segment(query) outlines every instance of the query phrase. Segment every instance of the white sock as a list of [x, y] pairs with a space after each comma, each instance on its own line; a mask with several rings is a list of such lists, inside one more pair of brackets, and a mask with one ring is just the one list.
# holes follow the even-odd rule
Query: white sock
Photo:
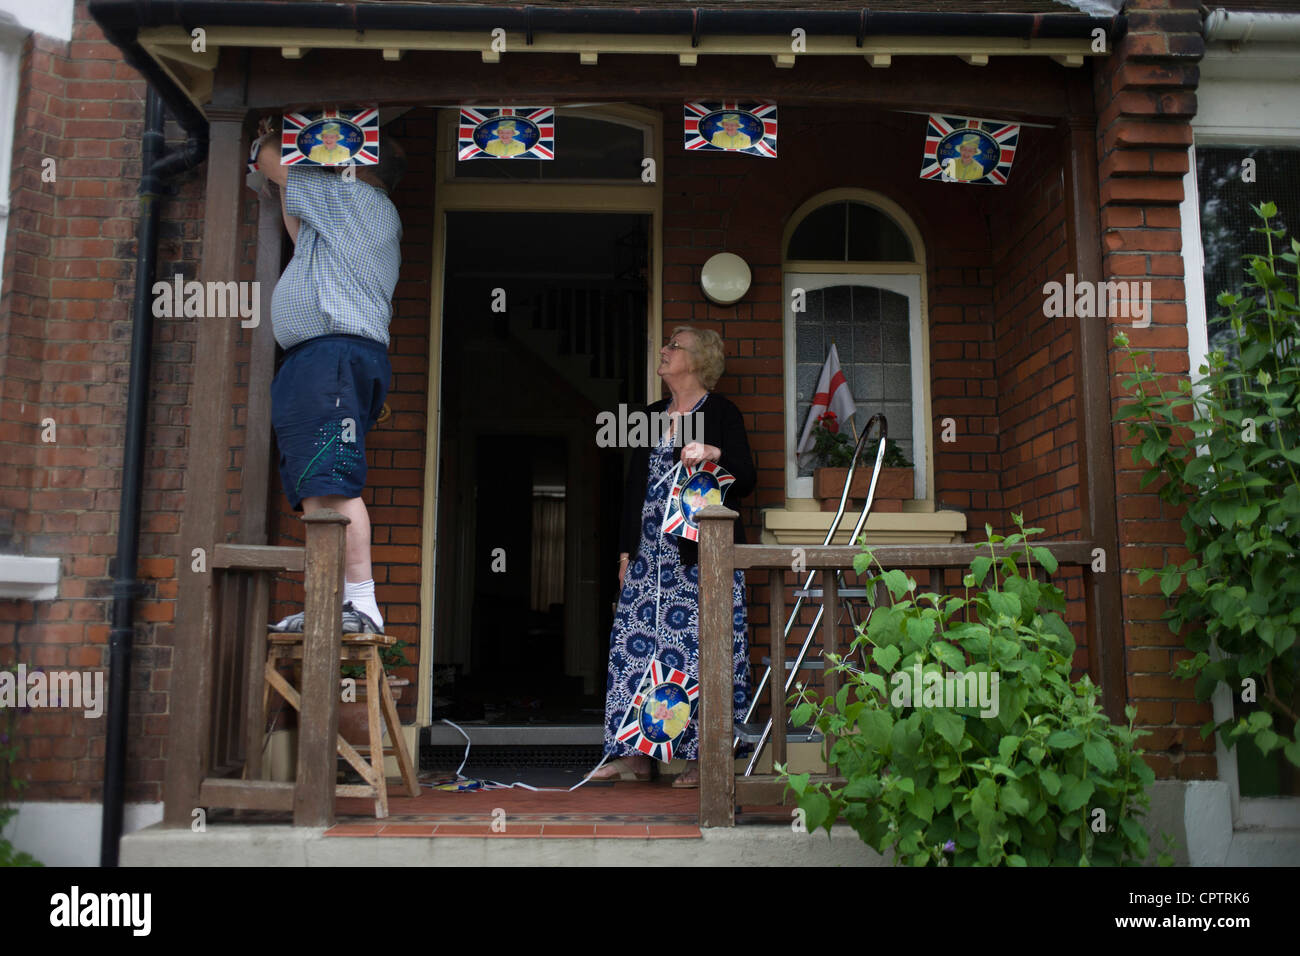
[[345, 581], [344, 603], [351, 602], [355, 609], [369, 616], [376, 624], [381, 633], [384, 624], [375, 597], [374, 580], [370, 579], [362, 582], [355, 582]]

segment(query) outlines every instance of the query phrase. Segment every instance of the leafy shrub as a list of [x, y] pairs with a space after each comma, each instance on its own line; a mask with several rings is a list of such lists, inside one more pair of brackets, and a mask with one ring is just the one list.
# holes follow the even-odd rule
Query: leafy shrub
[[[1296, 291], [1299, 242], [1292, 238], [1289, 252], [1274, 254], [1274, 240], [1283, 241], [1284, 231], [1268, 226], [1277, 208], [1269, 202], [1253, 209], [1265, 224], [1252, 230], [1266, 238], [1267, 253], [1246, 257], [1248, 280], [1240, 294], [1224, 292], [1216, 300], [1228, 312], [1213, 323], [1231, 330], [1234, 341], [1228, 350], [1213, 350], [1195, 385], [1182, 378], [1174, 391], [1143, 360], [1146, 354], [1130, 352], [1135, 373], [1124, 381], [1134, 398], [1118, 412], [1131, 437], [1142, 439], [1132, 450], [1134, 464], [1148, 463], [1142, 486], [1165, 479], [1157, 491], [1161, 499], [1184, 509], [1181, 521], [1189, 560], [1142, 572], [1141, 581], [1159, 575], [1162, 593], [1175, 602], [1165, 616], [1174, 633], [1183, 633], [1193, 656], [1179, 663], [1177, 675], [1195, 679], [1196, 698], [1208, 701], [1219, 684], [1259, 707], [1248, 714], [1203, 727], [1203, 736], [1219, 730], [1228, 746], [1247, 736], [1264, 755], [1281, 748], [1292, 765], [1300, 766], [1300, 686], [1297, 682], [1300, 617], [1300, 316]], [[1116, 344], [1127, 347], [1127, 337], [1120, 335]]]
[[8, 839], [3, 836], [5, 830], [18, 811], [8, 806], [7, 801], [10, 794], [19, 795], [27, 782], [12, 775], [12, 767], [18, 756], [18, 748], [15, 735], [16, 709], [7, 707], [0, 707], [0, 866], [42, 866], [29, 853], [16, 852]]
[[[1016, 514], [1018, 532], [1004, 538], [987, 527], [989, 556], [978, 555], [964, 579], [964, 596], [916, 592], [916, 582], [900, 570], [883, 570], [866, 547], [853, 566], [863, 576], [874, 564], [879, 573], [864, 579], [869, 597], [883, 583], [890, 600], [874, 609], [850, 646], [871, 661], [865, 671], [838, 657], [829, 662], [845, 681], [834, 701], [819, 699], [801, 688], [792, 717], [797, 726], [812, 720], [823, 733], [838, 735], [827, 762], [846, 781], [842, 788], [782, 770], [811, 830], [842, 818], [873, 848], [911, 865], [1084, 865], [1141, 862], [1148, 853], [1148, 837], [1139, 820], [1149, 807], [1147, 788], [1155, 778], [1134, 744], [1145, 731], [1133, 730], [1134, 709], [1128, 708], [1129, 726], [1112, 725], [1097, 702], [1098, 690], [1088, 678], [1069, 680], [1075, 642], [1062, 617], [1065, 595], [1056, 587], [1033, 577], [1034, 564], [1054, 573], [1057, 564], [1049, 550], [1028, 543], [1041, 529], [1026, 529]], [[924, 688], [943, 675], [986, 675], [987, 686], [997, 686], [996, 706], [926, 706], [927, 698], [912, 699], [911, 677], [920, 667]]]

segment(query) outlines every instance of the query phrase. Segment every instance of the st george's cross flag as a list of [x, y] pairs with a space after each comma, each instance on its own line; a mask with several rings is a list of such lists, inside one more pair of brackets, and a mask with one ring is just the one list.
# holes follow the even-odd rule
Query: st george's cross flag
[[802, 455], [812, 451], [815, 443], [812, 432], [824, 413], [831, 412], [835, 416], [826, 418], [825, 426], [831, 433], [837, 433], [850, 416], [856, 412], [856, 406], [840, 366], [836, 346], [832, 343], [818, 383], [796, 453]]
[[682, 671], [665, 664], [655, 657], [650, 663], [616, 735], [617, 740], [643, 754], [664, 762], [672, 761], [675, 746], [694, 717], [699, 697], [699, 682]]

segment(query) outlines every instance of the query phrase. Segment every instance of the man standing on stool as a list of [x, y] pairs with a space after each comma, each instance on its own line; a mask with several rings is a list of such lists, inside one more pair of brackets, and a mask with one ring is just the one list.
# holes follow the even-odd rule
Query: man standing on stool
[[[364, 438], [380, 414], [392, 375], [387, 353], [393, 294], [400, 269], [401, 221], [389, 196], [405, 169], [402, 149], [388, 137], [381, 144], [379, 165], [355, 167], [355, 180], [328, 169], [279, 165], [279, 133], [263, 135], [257, 157], [258, 169], [279, 188], [284, 223], [295, 246], [294, 254], [274, 290], [271, 307], [273, 333], [286, 354], [272, 384], [272, 422], [280, 452], [279, 466], [283, 487], [295, 510], [333, 509], [347, 517], [343, 633], [383, 632], [383, 620], [375, 596], [372, 573], [370, 521], [361, 493], [366, 477]], [[304, 628], [301, 611], [274, 625], [273, 630], [298, 632]]]

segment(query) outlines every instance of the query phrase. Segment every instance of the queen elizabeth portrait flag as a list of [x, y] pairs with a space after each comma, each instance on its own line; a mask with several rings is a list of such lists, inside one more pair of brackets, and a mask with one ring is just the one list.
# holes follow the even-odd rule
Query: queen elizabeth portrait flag
[[463, 161], [479, 159], [518, 159], [551, 160], [555, 159], [555, 119], [553, 107], [533, 107], [515, 106], [481, 107], [461, 107], [458, 131], [458, 160]]
[[641, 753], [663, 762], [671, 761], [676, 744], [693, 718], [698, 704], [699, 685], [697, 680], [655, 658], [650, 663], [617, 733], [617, 740], [632, 747]]
[[920, 178], [948, 182], [1005, 185], [1008, 181], [1018, 142], [1020, 126], [1014, 123], [965, 117], [930, 114], [928, 122]]

